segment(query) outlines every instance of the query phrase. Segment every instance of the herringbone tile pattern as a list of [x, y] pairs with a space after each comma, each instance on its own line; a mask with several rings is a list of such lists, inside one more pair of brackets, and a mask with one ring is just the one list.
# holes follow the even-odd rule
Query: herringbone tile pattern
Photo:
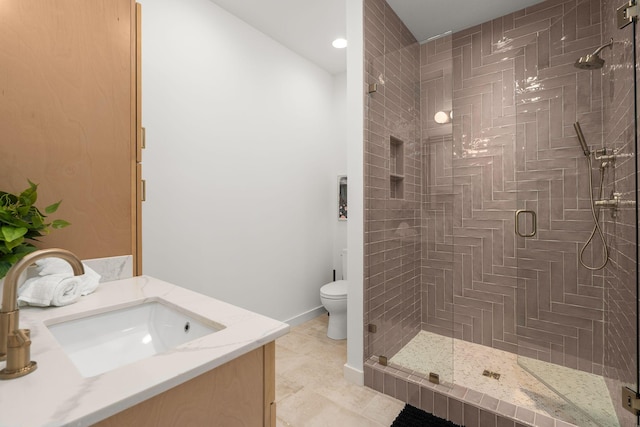
[[[365, 43], [367, 83], [378, 82], [378, 92], [367, 95], [366, 152], [366, 229], [367, 248], [365, 293], [369, 322], [382, 326], [382, 334], [367, 336], [367, 354], [392, 354], [416, 333], [416, 315], [425, 329], [595, 373], [602, 372], [604, 320], [603, 277], [578, 266], [577, 253], [591, 231], [586, 165], [573, 131], [573, 123], [579, 120], [593, 145], [601, 145], [602, 111], [600, 80], [572, 67], [576, 58], [600, 44], [600, 2], [593, 0], [552, 0], [463, 31], [417, 46], [399, 20], [382, 0], [365, 1]], [[405, 141], [404, 198], [391, 198], [389, 137]], [[521, 208], [537, 212], [537, 236], [528, 239], [516, 238], [514, 212]], [[437, 124], [432, 119], [436, 111], [454, 111], [453, 123]], [[595, 262], [600, 251], [596, 244], [587, 251], [589, 261]]]
[[[602, 372], [603, 326], [603, 280], [577, 264], [577, 253], [588, 238], [592, 227], [588, 193], [587, 166], [572, 128], [578, 119], [594, 145], [601, 143], [602, 109], [599, 80], [572, 67], [576, 58], [600, 44], [600, 1], [549, 1], [454, 34], [451, 38], [422, 45], [421, 85], [428, 110], [433, 103], [427, 99], [440, 87], [442, 104], [435, 103], [433, 110], [450, 108], [445, 93], [450, 90], [454, 115], [451, 142], [445, 126], [442, 136], [432, 129], [432, 110], [423, 115], [427, 177], [423, 214], [434, 219], [423, 227], [423, 328], [443, 333], [448, 328], [458, 338], [595, 373]], [[537, 212], [537, 236], [530, 238], [515, 237], [515, 210], [526, 209]], [[432, 267], [443, 261], [447, 264], [438, 270]], [[599, 248], [592, 249], [596, 260]], [[524, 228], [527, 217], [520, 219]], [[432, 226], [444, 232], [431, 231]], [[445, 146], [452, 143], [450, 153]]]

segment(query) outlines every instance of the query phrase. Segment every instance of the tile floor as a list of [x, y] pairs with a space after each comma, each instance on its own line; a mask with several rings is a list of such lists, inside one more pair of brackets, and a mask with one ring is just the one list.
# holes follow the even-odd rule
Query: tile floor
[[346, 361], [346, 340], [334, 341], [326, 336], [328, 318], [325, 314], [303, 324], [292, 328], [290, 333], [276, 340], [276, 383], [277, 427], [306, 427], [327, 426], [356, 427], [364, 426], [373, 427], [389, 427], [404, 405], [404, 403], [367, 388], [349, 383], [343, 377], [343, 366]]
[[[490, 396], [496, 399], [575, 424], [584, 427], [620, 427], [604, 378], [600, 376], [525, 357], [477, 344], [451, 338], [421, 330], [410, 342], [390, 359], [390, 365], [426, 375], [430, 372], [438, 372], [442, 381], [456, 384]], [[481, 375], [485, 369], [500, 373], [499, 380]]]

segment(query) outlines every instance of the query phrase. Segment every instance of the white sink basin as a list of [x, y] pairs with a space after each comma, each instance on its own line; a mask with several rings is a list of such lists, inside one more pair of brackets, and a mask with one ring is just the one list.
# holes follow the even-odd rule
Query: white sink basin
[[130, 363], [165, 352], [201, 337], [217, 332], [225, 327], [157, 301], [149, 301], [141, 304], [80, 318], [46, 325], [83, 377], [92, 377]]

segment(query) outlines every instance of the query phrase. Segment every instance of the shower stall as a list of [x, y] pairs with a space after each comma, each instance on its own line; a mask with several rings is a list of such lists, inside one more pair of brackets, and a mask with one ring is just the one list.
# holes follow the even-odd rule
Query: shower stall
[[521, 426], [637, 426], [638, 354], [638, 300], [637, 129], [635, 21], [623, 27], [635, 12], [635, 5], [617, 0], [549, 0], [476, 26], [419, 43], [384, 0], [364, 0], [365, 133], [365, 257], [364, 261], [365, 385], [467, 427]]

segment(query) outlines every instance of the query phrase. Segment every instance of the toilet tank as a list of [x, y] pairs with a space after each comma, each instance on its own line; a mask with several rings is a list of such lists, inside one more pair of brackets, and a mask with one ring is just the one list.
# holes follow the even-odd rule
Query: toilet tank
[[342, 278], [343, 280], [347, 280], [347, 249], [343, 249], [341, 253], [342, 263], [342, 273], [343, 271]]

